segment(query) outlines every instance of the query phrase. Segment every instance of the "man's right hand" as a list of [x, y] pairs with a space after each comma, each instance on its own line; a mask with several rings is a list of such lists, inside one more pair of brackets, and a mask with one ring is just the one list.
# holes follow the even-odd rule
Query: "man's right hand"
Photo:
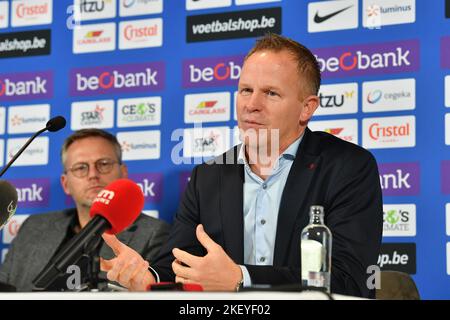
[[105, 242], [113, 251], [116, 257], [110, 260], [101, 259], [101, 270], [107, 272], [107, 276], [108, 280], [117, 282], [131, 291], [146, 291], [148, 286], [156, 282], [154, 277], [148, 269], [149, 263], [142, 258], [137, 252], [121, 242], [113, 235], [103, 234], [102, 236]]

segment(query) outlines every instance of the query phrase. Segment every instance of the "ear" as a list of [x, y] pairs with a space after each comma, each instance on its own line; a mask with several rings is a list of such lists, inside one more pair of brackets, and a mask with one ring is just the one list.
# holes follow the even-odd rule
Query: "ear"
[[66, 174], [62, 174], [60, 177], [60, 179], [61, 185], [65, 193], [65, 194], [70, 195], [70, 191], [68, 185], [68, 179]]
[[307, 97], [306, 97], [303, 102], [303, 107], [301, 112], [299, 121], [302, 123], [307, 123], [313, 115], [314, 111], [315, 112], [319, 105], [319, 97], [315, 95], [311, 95]]
[[128, 178], [128, 169], [126, 165], [125, 164], [121, 164], [120, 168], [121, 174], [121, 178], [125, 178], [124, 179]]

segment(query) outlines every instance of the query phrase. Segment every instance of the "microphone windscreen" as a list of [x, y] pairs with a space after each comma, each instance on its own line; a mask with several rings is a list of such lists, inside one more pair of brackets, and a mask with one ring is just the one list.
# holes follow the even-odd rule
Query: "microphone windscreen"
[[60, 116], [56, 116], [48, 121], [46, 125], [47, 130], [51, 132], [55, 132], [65, 127], [66, 123], [66, 119], [64, 117]]
[[142, 191], [136, 183], [128, 179], [118, 179], [110, 184], [101, 191], [94, 200], [90, 210], [90, 216], [100, 215], [106, 219], [111, 225], [111, 229], [105, 231], [110, 234], [115, 234], [121, 232], [135, 221], [141, 212], [144, 206], [144, 196]]
[[16, 212], [17, 206], [18, 196], [16, 188], [8, 182], [4, 180], [0, 180], [0, 229], [6, 224], [11, 216]]

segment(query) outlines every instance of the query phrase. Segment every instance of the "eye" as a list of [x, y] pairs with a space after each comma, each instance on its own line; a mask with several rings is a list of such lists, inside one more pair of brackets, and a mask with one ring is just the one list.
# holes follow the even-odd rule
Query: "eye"
[[252, 93], [252, 90], [249, 88], [241, 88], [239, 91], [240, 94], [243, 95], [247, 95]]
[[268, 96], [273, 97], [279, 96], [280, 95], [276, 92], [272, 90], [268, 90], [266, 93]]

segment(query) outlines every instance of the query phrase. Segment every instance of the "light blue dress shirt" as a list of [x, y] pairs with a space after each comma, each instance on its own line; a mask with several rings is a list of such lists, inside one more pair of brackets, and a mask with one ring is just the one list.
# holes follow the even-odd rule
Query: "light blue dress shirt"
[[[275, 241], [276, 236], [278, 213], [284, 187], [300, 143], [304, 135], [302, 135], [289, 146], [280, 156], [274, 165], [272, 173], [264, 180], [254, 173], [251, 169], [246, 158], [245, 153], [244, 144], [241, 145], [238, 157], [238, 163], [244, 164], [245, 177], [243, 190], [244, 236], [244, 264], [253, 265], [273, 265]], [[245, 266], [240, 266], [243, 273], [244, 287], [252, 285], [250, 276]]]

